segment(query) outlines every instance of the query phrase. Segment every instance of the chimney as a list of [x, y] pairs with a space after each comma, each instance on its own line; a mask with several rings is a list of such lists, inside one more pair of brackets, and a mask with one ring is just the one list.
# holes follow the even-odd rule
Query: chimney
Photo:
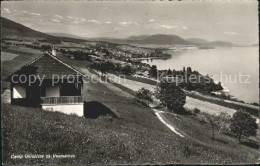
[[56, 56], [56, 51], [54, 45], [52, 48], [52, 55], [55, 56]]

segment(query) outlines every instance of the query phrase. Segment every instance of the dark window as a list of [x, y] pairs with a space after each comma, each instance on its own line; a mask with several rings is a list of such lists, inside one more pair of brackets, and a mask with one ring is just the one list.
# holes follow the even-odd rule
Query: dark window
[[63, 83], [62, 85], [61, 83], [60, 90], [60, 95], [63, 96], [80, 96], [81, 94], [81, 90], [82, 89], [78, 88], [77, 84], [71, 83]]

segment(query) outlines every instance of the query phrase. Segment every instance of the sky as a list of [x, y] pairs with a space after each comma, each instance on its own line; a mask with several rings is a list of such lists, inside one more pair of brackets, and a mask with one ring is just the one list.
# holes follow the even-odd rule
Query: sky
[[11, 2], [5, 1], [1, 3], [1, 15], [7, 18], [31, 28], [42, 32], [55, 33], [66, 33], [84, 37], [94, 38], [99, 37], [122, 38], [139, 35], [166, 34], [178, 35], [184, 38], [203, 38], [212, 41], [219, 40], [232, 42], [238, 44], [252, 44], [259, 43], [258, 38], [258, 2], [253, 1], [244, 1], [230, 2], [224, 1], [212, 2], [208, 1], [196, 2], [191, 1], [185, 2], [158, 2], [129, 2], [125, 1], [113, 2], [96, 1], [82, 2], [52, 2], [48, 1], [42, 2], [23, 2], [15, 1]]

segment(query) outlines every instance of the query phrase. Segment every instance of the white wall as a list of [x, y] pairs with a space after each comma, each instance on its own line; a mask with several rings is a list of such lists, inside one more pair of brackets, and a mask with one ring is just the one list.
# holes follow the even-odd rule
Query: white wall
[[15, 85], [13, 88], [13, 98], [26, 98], [26, 87], [24, 86], [19, 85]]
[[46, 87], [46, 97], [59, 97], [60, 95], [60, 89], [59, 85], [55, 85], [55, 86]]
[[61, 112], [65, 114], [75, 114], [80, 117], [83, 117], [84, 115], [84, 107], [83, 103], [81, 104], [70, 104], [54, 105], [42, 105], [42, 109], [46, 110], [47, 111], [56, 111]]

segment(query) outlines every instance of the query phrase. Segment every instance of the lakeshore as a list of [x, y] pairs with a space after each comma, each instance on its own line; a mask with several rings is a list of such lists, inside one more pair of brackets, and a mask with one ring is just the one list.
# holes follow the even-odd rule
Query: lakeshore
[[[232, 48], [226, 48], [204, 49], [187, 50], [179, 51], [168, 51], [168, 53], [172, 54], [172, 58], [165, 60], [156, 59], [149, 61], [144, 60], [141, 62], [151, 65], [156, 65], [159, 70], [167, 69], [175, 69], [179, 70], [186, 66], [198, 71], [204, 75], [208, 75], [214, 77], [215, 82], [220, 82], [225, 85], [230, 92], [229, 93], [238, 99], [243, 101], [252, 103], [254, 102], [259, 103], [259, 91], [257, 90], [259, 86], [259, 82], [258, 69], [259, 66], [258, 61], [258, 47], [234, 47]], [[248, 83], [239, 82], [239, 74], [249, 76]], [[240, 79], [245, 82], [247, 77], [244, 76]]]

